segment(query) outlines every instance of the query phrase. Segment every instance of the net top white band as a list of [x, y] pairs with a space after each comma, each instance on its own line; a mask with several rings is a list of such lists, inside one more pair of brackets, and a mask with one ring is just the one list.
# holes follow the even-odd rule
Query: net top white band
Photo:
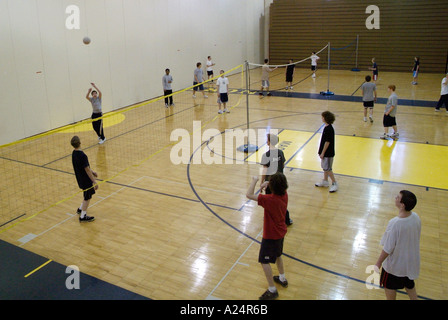
[[[290, 65], [297, 64], [301, 63], [311, 58], [311, 57], [312, 56], [308, 57], [299, 61], [288, 64], [276, 65], [268, 65], [268, 67], [285, 67]], [[259, 64], [248, 62], [249, 65], [254, 66], [262, 66], [265, 64]], [[328, 47], [328, 43], [327, 45], [315, 53], [318, 54], [324, 50]]]

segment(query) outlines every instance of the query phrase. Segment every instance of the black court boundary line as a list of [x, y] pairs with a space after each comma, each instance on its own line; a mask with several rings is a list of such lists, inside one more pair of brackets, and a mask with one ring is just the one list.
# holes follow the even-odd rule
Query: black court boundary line
[[[354, 96], [354, 94], [362, 85], [362, 84], [350, 95], [323, 95], [319, 93], [314, 93], [294, 92], [290, 91], [286, 92], [281, 92], [278, 90], [271, 90], [270, 92], [272, 96], [292, 98], [310, 99], [321, 100], [339, 101], [352, 102], [358, 102], [362, 103], [362, 96]], [[438, 101], [424, 100], [405, 99], [399, 97], [398, 101], [400, 106], [428, 107], [434, 108]], [[376, 103], [381, 104], [386, 104], [388, 98], [378, 98]], [[260, 90], [249, 90], [251, 95], [256, 95]], [[237, 89], [240, 93], [247, 94], [247, 89]]]

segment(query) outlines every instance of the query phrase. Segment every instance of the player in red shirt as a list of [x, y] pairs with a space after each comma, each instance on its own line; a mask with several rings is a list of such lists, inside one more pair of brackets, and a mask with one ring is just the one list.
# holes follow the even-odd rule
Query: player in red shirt
[[[268, 185], [272, 193], [264, 195], [262, 194], [255, 195], [254, 190], [259, 178], [258, 176], [254, 176], [246, 194], [247, 198], [258, 202], [264, 209], [263, 235], [258, 260], [261, 264], [269, 286], [265, 293], [258, 298], [261, 300], [271, 300], [278, 297], [278, 292], [274, 282], [278, 283], [285, 288], [289, 285], [285, 277], [283, 261], [281, 256], [283, 252], [283, 244], [287, 229], [285, 218], [288, 201], [288, 196], [287, 191], [288, 186], [286, 178], [283, 173], [277, 172], [261, 185], [261, 190], [265, 189]], [[279, 276], [273, 276], [271, 263], [276, 263], [279, 272]]]

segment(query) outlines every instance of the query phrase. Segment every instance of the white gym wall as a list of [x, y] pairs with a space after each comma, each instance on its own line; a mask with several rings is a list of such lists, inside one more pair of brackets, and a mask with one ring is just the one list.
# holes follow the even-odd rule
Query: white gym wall
[[[208, 55], [212, 55], [216, 71], [229, 69], [242, 63], [246, 60], [260, 62], [264, 59], [265, 0], [9, 0], [0, 0], [0, 116], [0, 145], [8, 143], [91, 117], [91, 105], [85, 98], [90, 82], [94, 82], [103, 92], [103, 113], [162, 95], [161, 79], [166, 68], [170, 68], [174, 79], [173, 88], [178, 90], [192, 85], [194, 71], [197, 62], [205, 63]], [[79, 29], [67, 30], [66, 21], [70, 14], [65, 11], [71, 4], [79, 7]], [[92, 42], [88, 46], [82, 43], [83, 36], [89, 36]]]

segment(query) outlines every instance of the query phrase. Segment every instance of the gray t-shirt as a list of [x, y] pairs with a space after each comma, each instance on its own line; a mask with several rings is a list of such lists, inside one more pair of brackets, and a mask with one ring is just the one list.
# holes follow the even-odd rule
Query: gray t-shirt
[[393, 110], [388, 114], [392, 117], [395, 117], [397, 110], [398, 102], [398, 98], [395, 92], [394, 92], [389, 96], [385, 109], [385, 113], [389, 112], [389, 111], [393, 105], [394, 106]]
[[[203, 82], [203, 72], [201, 68], [196, 68], [194, 71], [194, 75], [195, 77], [193, 81], [196, 82], [200, 83]], [[198, 80], [195, 79], [197, 78]]]
[[374, 95], [374, 91], [376, 91], [376, 87], [375, 83], [369, 82], [365, 82], [362, 86], [363, 97], [362, 101], [374, 101], [375, 96]]
[[173, 82], [173, 79], [171, 75], [167, 75], [165, 74], [162, 79], [163, 89], [166, 90], [172, 90], [171, 83], [169, 81]]
[[91, 99], [90, 97], [90, 101], [92, 105], [93, 111], [95, 113], [101, 113], [102, 111], [101, 98], [97, 97], [96, 98], [92, 97]]

